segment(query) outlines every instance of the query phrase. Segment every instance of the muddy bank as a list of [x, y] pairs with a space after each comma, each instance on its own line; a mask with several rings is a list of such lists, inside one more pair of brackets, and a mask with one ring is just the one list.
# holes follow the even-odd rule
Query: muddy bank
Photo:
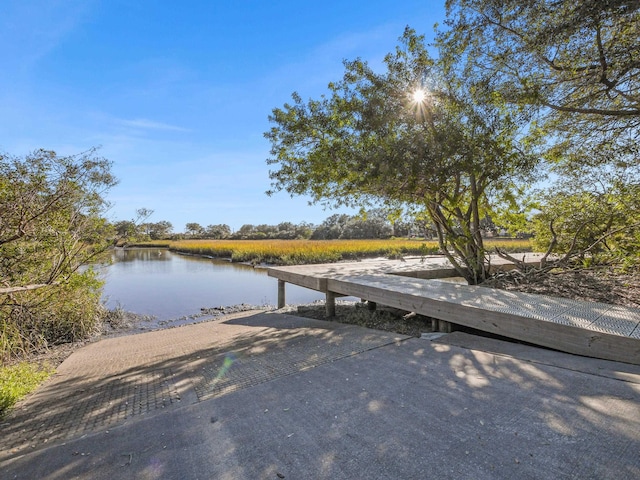
[[367, 303], [355, 301], [339, 300], [336, 306], [336, 316], [330, 320], [326, 318], [324, 301], [320, 301], [298, 305], [288, 305], [281, 309], [277, 309], [273, 306], [241, 304], [227, 306], [203, 307], [197, 313], [167, 320], [160, 320], [148, 315], [141, 315], [121, 310], [112, 311], [104, 323], [101, 333], [95, 337], [94, 341], [104, 337], [126, 335], [167, 328], [173, 328], [196, 323], [214, 320], [223, 316], [246, 311], [270, 311], [276, 313], [287, 313], [304, 317], [353, 324], [375, 329], [391, 331], [408, 335], [417, 336], [431, 329], [431, 322], [429, 318], [389, 307], [379, 306], [372, 310]]
[[236, 313], [255, 310], [266, 311], [272, 310], [276, 307], [262, 305], [260, 306], [242, 303], [241, 304], [226, 306], [204, 307], [192, 314], [182, 316], [170, 319], [159, 320], [155, 316], [139, 314], [121, 309], [115, 309], [109, 312], [104, 322], [101, 330], [96, 339], [108, 336], [113, 336], [124, 335], [167, 328], [172, 328], [190, 324], [213, 320], [221, 316]]

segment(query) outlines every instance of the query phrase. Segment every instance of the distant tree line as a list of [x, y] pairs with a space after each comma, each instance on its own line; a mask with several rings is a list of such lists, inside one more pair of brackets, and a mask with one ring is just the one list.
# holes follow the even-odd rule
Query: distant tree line
[[[174, 232], [172, 223], [167, 221], [149, 222], [143, 219], [152, 212], [146, 209], [140, 209], [136, 220], [124, 220], [114, 222], [113, 226], [119, 240], [131, 242], [162, 240], [197, 239], [222, 239], [245, 240], [278, 239], [285, 240], [300, 239], [323, 240], [346, 239], [375, 239], [397, 237], [435, 238], [437, 234], [435, 226], [429, 220], [417, 217], [394, 215], [383, 209], [375, 209], [355, 215], [335, 214], [328, 217], [319, 225], [304, 222], [297, 224], [290, 222], [282, 222], [276, 225], [261, 224], [257, 225], [245, 224], [234, 232], [228, 224], [210, 224], [205, 227], [196, 222], [190, 222], [185, 225], [184, 232]], [[481, 221], [484, 237], [493, 237], [507, 234], [505, 230], [496, 225], [489, 216]]]

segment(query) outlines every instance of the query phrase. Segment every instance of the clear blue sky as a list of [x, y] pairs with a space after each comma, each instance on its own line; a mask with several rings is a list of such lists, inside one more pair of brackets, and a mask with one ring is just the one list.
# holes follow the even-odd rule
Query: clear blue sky
[[179, 233], [188, 221], [205, 225], [225, 223], [237, 230], [242, 224], [276, 224], [283, 221], [319, 223], [334, 212], [308, 205], [305, 197], [290, 198], [285, 192], [267, 198], [269, 144], [263, 137], [271, 110], [286, 103], [294, 90], [306, 98], [316, 98], [325, 91], [328, 82], [342, 77], [342, 60], [359, 57], [379, 66], [383, 56], [394, 49], [406, 24], [432, 39], [434, 23], [444, 20], [444, 0], [347, 1], [263, 0], [186, 0], [181, 2], [157, 0], [2, 0], [0, 7], [0, 106], [0, 150], [17, 156], [42, 147], [67, 156], [101, 145], [100, 154], [114, 162], [114, 172], [121, 182], [107, 196], [114, 205], [108, 214], [111, 220], [132, 219], [138, 207], [155, 210], [149, 221], [169, 220]]

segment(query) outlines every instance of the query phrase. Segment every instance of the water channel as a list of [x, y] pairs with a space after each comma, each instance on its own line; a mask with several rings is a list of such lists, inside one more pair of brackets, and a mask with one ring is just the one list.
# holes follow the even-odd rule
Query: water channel
[[[267, 276], [266, 270], [228, 261], [176, 254], [164, 249], [115, 249], [112, 253], [112, 264], [100, 268], [105, 282], [104, 299], [108, 308], [120, 307], [135, 313], [154, 316], [158, 320], [168, 320], [199, 313], [201, 308], [237, 305], [242, 303], [259, 306], [277, 305], [277, 280]], [[325, 298], [323, 294], [293, 285], [287, 285], [287, 304], [307, 303]]]

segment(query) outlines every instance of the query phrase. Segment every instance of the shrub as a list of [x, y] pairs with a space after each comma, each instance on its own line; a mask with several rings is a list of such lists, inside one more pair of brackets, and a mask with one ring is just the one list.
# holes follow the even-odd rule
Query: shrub
[[4, 299], [0, 304], [0, 357], [5, 359], [43, 348], [48, 345], [76, 341], [96, 332], [105, 310], [101, 302], [101, 291], [102, 283], [92, 269], [81, 273], [75, 272], [65, 283], [33, 290], [4, 295]]

